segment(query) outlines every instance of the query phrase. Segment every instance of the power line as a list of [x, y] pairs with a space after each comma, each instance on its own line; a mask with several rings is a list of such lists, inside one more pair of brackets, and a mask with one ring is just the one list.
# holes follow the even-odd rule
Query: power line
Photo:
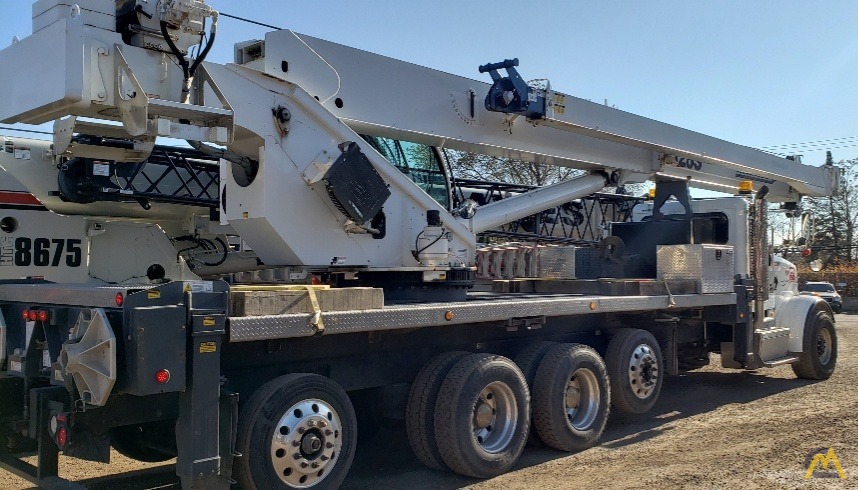
[[47, 135], [53, 135], [53, 133], [44, 131], [34, 130], [21, 129], [10, 127], [0, 126], [0, 130], [7, 131], [14, 131], [18, 132], [38, 134]]
[[858, 136], [850, 136], [846, 137], [832, 138], [799, 143], [783, 144], [760, 147], [763, 149], [773, 149], [786, 148], [799, 147], [803, 148], [809, 146], [817, 146], [832, 143], [841, 143], [848, 139], [849, 142], [858, 141]]
[[[838, 146], [833, 146], [814, 148], [797, 148], [792, 150], [792, 153], [803, 151], [818, 151], [840, 149], [858, 147], [858, 141], [851, 144], [846, 144]], [[773, 151], [761, 150], [772, 154], [780, 156], [785, 156], [789, 153], [777, 152]]]
[[219, 12], [219, 15], [229, 18], [252, 24], [276, 30], [284, 30], [283, 28], [260, 22], [245, 18], [229, 14], [223, 12]]

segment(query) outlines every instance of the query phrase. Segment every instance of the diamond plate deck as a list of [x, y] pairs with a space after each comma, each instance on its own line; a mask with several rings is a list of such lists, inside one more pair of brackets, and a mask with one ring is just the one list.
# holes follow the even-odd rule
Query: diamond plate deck
[[[661, 310], [670, 308], [670, 296], [643, 296], [621, 297], [596, 296], [542, 295], [525, 295], [520, 297], [509, 296], [452, 303], [438, 303], [392, 306], [377, 310], [366, 310], [322, 313], [326, 335], [356, 332], [365, 332], [502, 321], [514, 318], [533, 316], [554, 316], [599, 313]], [[310, 323], [312, 314], [291, 314], [251, 317], [230, 317], [230, 342], [243, 342], [313, 336], [319, 333]], [[685, 308], [735, 304], [736, 295], [732, 293], [716, 294], [673, 295], [674, 308]], [[451, 319], [447, 319], [449, 311]]]

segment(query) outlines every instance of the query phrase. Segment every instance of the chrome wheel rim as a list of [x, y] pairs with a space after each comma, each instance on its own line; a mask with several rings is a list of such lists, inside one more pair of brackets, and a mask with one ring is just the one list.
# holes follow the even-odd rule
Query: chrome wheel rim
[[581, 368], [571, 374], [567, 383], [564, 398], [567, 420], [574, 429], [583, 431], [589, 429], [597, 418], [601, 396], [601, 390], [595, 373], [588, 369]]
[[295, 404], [286, 411], [275, 427], [270, 450], [272, 464], [280, 479], [287, 485], [294, 488], [306, 488], [314, 486], [326, 478], [334, 466], [342, 447], [342, 429], [340, 417], [329, 403], [316, 399], [308, 399]]
[[824, 328], [818, 333], [817, 344], [817, 354], [821, 364], [827, 364], [831, 360], [833, 349], [833, 342], [832, 335], [829, 329]]
[[512, 389], [505, 383], [497, 381], [489, 384], [481, 392], [474, 406], [472, 420], [472, 433], [478, 445], [485, 451], [489, 453], [499, 453], [508, 447], [514, 435], [516, 425], [519, 415], [517, 403]]
[[640, 344], [634, 349], [630, 358], [628, 371], [630, 387], [635, 396], [640, 399], [646, 399], [654, 393], [660, 374], [660, 366], [656, 355], [652, 348], [647, 344]]

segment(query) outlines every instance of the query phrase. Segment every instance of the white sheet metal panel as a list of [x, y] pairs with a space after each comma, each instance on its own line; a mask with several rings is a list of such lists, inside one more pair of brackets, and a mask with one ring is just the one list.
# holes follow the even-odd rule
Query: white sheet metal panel
[[86, 50], [81, 48], [84, 44], [83, 29], [79, 22], [64, 19], [0, 51], [0, 66], [3, 66], [4, 74], [0, 79], [0, 92], [3, 96], [3, 102], [0, 106], [0, 122], [40, 124], [65, 115], [68, 109], [78, 104], [89, 105], [89, 98], [85, 95], [84, 70]]

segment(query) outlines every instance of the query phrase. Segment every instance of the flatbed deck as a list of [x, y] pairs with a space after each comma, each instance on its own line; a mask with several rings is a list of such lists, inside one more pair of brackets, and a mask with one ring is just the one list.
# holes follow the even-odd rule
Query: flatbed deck
[[328, 312], [321, 313], [324, 324], [323, 331], [309, 323], [314, 315], [304, 313], [230, 318], [229, 342], [243, 342], [313, 336], [322, 333], [326, 335], [347, 333], [366, 332], [502, 321], [512, 318], [648, 311], [736, 304], [736, 293], [625, 296], [473, 292], [468, 294], [468, 300], [459, 302], [403, 304], [386, 306], [382, 309]]
[[[736, 304], [736, 293], [625, 295], [577, 294], [573, 293], [505, 293], [482, 291], [469, 292], [466, 301], [422, 303], [388, 303], [383, 308], [358, 310], [252, 316], [229, 317], [229, 342], [247, 342], [361, 332], [384, 331], [505, 321], [515, 318], [543, 317], [590, 314], [635, 312], [694, 308]], [[98, 286], [43, 283], [39, 284], [0, 284], [0, 301], [15, 302], [33, 302], [33, 298], [39, 298], [39, 303], [115, 308], [117, 292], [124, 296], [148, 289], [154, 286]], [[202, 282], [185, 282], [186, 287], [202, 285]]]

